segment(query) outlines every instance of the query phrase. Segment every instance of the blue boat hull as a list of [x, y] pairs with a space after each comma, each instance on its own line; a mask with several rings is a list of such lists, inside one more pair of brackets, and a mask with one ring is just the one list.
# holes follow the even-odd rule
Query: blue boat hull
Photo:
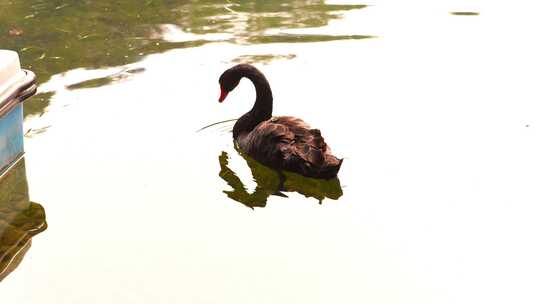
[[0, 118], [0, 176], [15, 162], [24, 154], [23, 135], [23, 104], [19, 103], [7, 114]]

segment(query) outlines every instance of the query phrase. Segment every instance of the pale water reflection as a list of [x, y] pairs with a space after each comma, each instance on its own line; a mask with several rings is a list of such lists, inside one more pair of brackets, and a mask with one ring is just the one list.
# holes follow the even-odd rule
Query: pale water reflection
[[[540, 46], [535, 39], [540, 23], [534, 2], [392, 0], [342, 3], [315, 1], [245, 1], [232, 5], [215, 1], [152, 1], [68, 1], [64, 4], [39, 1], [0, 1], [1, 33], [8, 27], [20, 27], [25, 33], [16, 37], [0, 36], [3, 46], [20, 49], [26, 66], [32, 65], [40, 76], [42, 96], [29, 102], [29, 115], [25, 121], [29, 199], [42, 203], [47, 213], [48, 230], [32, 239], [32, 247], [18, 267], [0, 283], [0, 302], [22, 304], [171, 303], [539, 303], [540, 245], [536, 242], [540, 212], [540, 141], [537, 73], [540, 69]], [[224, 104], [218, 104], [218, 76], [228, 67], [242, 60], [254, 62], [268, 77], [274, 93], [274, 115], [296, 115], [320, 130], [335, 154], [346, 158], [339, 176], [339, 188], [326, 194], [323, 203], [272, 177], [268, 187], [262, 187], [253, 179], [260, 171], [250, 169], [249, 162], [237, 153], [226, 125], [195, 132], [213, 123], [236, 118], [251, 108], [254, 95], [252, 85], [244, 80]], [[251, 209], [222, 193], [236, 190], [218, 174], [231, 169], [249, 194], [264, 191], [265, 207]], [[455, 16], [449, 12], [478, 12], [479, 16]], [[290, 35], [307, 36], [304, 42], [290, 41]], [[372, 39], [348, 39], [356, 35], [377, 37]], [[275, 195], [282, 187], [287, 198]]]

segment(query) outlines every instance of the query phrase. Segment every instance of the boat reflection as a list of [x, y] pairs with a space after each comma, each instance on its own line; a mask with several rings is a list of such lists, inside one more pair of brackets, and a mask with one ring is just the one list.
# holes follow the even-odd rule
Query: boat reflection
[[44, 208], [39, 204], [30, 201], [29, 198], [24, 159], [21, 159], [7, 174], [0, 178], [0, 282], [18, 267], [31, 245], [31, 238], [35, 235], [45, 230], [47, 227]]
[[219, 175], [233, 189], [223, 191], [228, 197], [251, 208], [258, 207], [265, 207], [268, 199], [271, 195], [287, 197], [283, 192], [296, 192], [308, 197], [312, 197], [318, 200], [320, 205], [325, 198], [336, 200], [342, 196], [343, 192], [338, 178], [327, 180], [308, 178], [295, 173], [283, 171], [277, 171], [263, 165], [243, 153], [237, 149], [238, 153], [243, 157], [251, 171], [252, 177], [256, 184], [255, 190], [250, 194], [244, 184], [238, 176], [229, 166], [229, 157], [227, 152], [223, 151], [219, 157], [220, 169]]

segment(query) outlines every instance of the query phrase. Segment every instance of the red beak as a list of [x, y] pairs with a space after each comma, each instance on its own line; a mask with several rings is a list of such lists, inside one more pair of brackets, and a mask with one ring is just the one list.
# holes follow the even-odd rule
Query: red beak
[[228, 92], [226, 91], [222, 88], [221, 89], [221, 93], [219, 98], [219, 102], [223, 102], [227, 96]]

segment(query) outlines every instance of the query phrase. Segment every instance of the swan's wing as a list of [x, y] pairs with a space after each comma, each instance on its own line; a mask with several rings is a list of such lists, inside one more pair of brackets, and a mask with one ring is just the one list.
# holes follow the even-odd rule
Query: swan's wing
[[271, 121], [264, 121], [255, 127], [250, 133], [242, 134], [238, 137], [238, 143], [241, 149], [257, 160], [267, 165], [275, 167], [281, 167], [283, 160], [283, 150], [294, 141], [294, 133], [291, 132], [287, 126], [275, 123]]
[[294, 138], [287, 150], [290, 149], [291, 157], [295, 158], [299, 158], [308, 163], [315, 166], [322, 166], [325, 161], [325, 154], [329, 153], [329, 149], [322, 136], [320, 130], [316, 129], [312, 129], [309, 125], [302, 120], [298, 118], [286, 116], [281, 117], [274, 118], [275, 123], [285, 126], [294, 134]]
[[239, 138], [240, 147], [251, 156], [260, 161], [269, 165], [299, 172], [304, 172], [307, 174], [306, 170], [317, 170], [322, 167], [329, 161], [338, 160], [329, 154], [330, 152], [319, 130], [309, 128], [311, 127], [299, 118], [284, 116], [265, 121], [256, 126], [253, 131], [243, 137]]

